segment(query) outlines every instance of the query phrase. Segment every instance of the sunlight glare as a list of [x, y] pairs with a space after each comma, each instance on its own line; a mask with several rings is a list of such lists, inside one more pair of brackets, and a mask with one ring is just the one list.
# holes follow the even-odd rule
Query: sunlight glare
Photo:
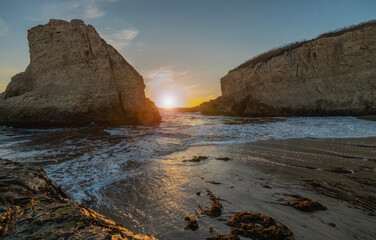
[[156, 105], [160, 108], [173, 108], [180, 107], [184, 106], [183, 96], [183, 92], [182, 92], [177, 89], [169, 89], [167, 90], [162, 91], [156, 96], [155, 101]]
[[163, 100], [163, 107], [166, 108], [171, 108], [175, 106], [175, 102], [173, 98], [170, 96], [165, 96]]

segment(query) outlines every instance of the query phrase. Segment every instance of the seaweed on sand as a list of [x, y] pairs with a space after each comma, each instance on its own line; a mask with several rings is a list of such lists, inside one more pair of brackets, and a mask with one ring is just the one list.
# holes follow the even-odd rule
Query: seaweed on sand
[[302, 211], [311, 212], [321, 210], [323, 210], [324, 211], [328, 209], [323, 205], [317, 201], [314, 201], [308, 198], [295, 194], [285, 194], [286, 196], [290, 196], [294, 198], [294, 200], [292, 201], [288, 201], [282, 204], [282, 205], [294, 207], [295, 208]]
[[186, 229], [190, 229], [194, 231], [198, 229], [199, 227], [197, 220], [193, 218], [191, 218], [188, 216], [187, 216], [183, 219], [189, 222], [187, 224], [185, 228]]
[[210, 190], [207, 190], [207, 195], [209, 195], [210, 200], [214, 201], [213, 202], [210, 208], [211, 209], [201, 209], [201, 212], [204, 214], [209, 215], [207, 216], [217, 217], [221, 215], [223, 206], [222, 203], [219, 202], [220, 198], [215, 196]]
[[293, 235], [292, 231], [283, 224], [277, 222], [271, 217], [265, 216], [259, 213], [246, 212], [244, 211], [238, 213], [229, 220], [226, 224], [232, 227], [231, 234], [234, 235], [238, 235], [256, 240], [266, 240], [270, 239], [281, 240], [293, 240]]
[[208, 158], [207, 156], [194, 156], [192, 159], [188, 160], [183, 160], [183, 162], [201, 162], [199, 161], [204, 160]]

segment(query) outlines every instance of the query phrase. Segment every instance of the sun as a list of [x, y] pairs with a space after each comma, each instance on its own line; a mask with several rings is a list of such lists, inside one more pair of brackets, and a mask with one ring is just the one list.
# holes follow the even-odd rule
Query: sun
[[176, 100], [171, 96], [165, 96], [162, 101], [162, 106], [160, 107], [167, 108], [172, 108], [176, 106]]
[[162, 108], [175, 108], [184, 106], [183, 93], [177, 89], [169, 89], [160, 92], [155, 96], [154, 100], [157, 107]]

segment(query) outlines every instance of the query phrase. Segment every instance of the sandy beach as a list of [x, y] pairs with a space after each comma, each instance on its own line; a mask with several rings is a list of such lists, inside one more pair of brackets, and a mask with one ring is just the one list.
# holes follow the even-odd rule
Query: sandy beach
[[[119, 182], [107, 188], [103, 195], [107, 205], [95, 210], [127, 226], [132, 230], [144, 229], [144, 234], [149, 233], [160, 239], [201, 239], [219, 234], [229, 234], [231, 228], [225, 224], [235, 213], [242, 211], [250, 211], [272, 217], [292, 230], [295, 239], [373, 239], [376, 235], [375, 225], [376, 195], [376, 157], [376, 138], [361, 138], [357, 139], [303, 139], [271, 140], [237, 145], [194, 147], [140, 164], [135, 162], [129, 164], [124, 168], [131, 168], [142, 173], [145, 165], [152, 165], [148, 174], [140, 174], [125, 182]], [[328, 209], [324, 211], [305, 212], [282, 204], [293, 199], [285, 194], [297, 194], [319, 202]], [[209, 190], [222, 199], [223, 211], [220, 217], [210, 217], [201, 213], [200, 207], [208, 210], [212, 202], [205, 191]], [[195, 216], [195, 211], [198, 219], [199, 229], [195, 231], [183, 229], [186, 225], [185, 216]], [[209, 158], [196, 162], [183, 161], [192, 159], [193, 156], [206, 156]], [[127, 218], [118, 218], [121, 213], [126, 214]], [[113, 195], [124, 197], [115, 201]], [[231, 160], [216, 160], [227, 156]], [[209, 232], [209, 227], [213, 227], [213, 233]]]
[[[89, 208], [115, 221], [134, 233], [153, 236], [159, 239], [205, 239], [221, 234], [228, 235], [237, 228], [227, 225], [228, 221], [241, 212], [261, 213], [263, 220], [270, 216], [281, 226], [285, 226], [287, 235], [278, 239], [291, 239], [291, 232], [295, 239], [374, 239], [376, 235], [376, 180], [376, 137], [374, 121], [366, 121], [351, 117], [264, 119], [252, 119], [221, 117], [212, 117], [188, 113], [181, 114], [171, 111], [165, 111], [162, 126], [156, 128], [134, 127], [110, 128], [87, 127], [82, 129], [28, 130], [5, 128], [1, 129], [0, 157], [12, 161], [39, 166], [46, 170], [48, 176], [83, 206]], [[276, 239], [270, 236], [262, 239]], [[192, 222], [187, 229], [189, 218]]]

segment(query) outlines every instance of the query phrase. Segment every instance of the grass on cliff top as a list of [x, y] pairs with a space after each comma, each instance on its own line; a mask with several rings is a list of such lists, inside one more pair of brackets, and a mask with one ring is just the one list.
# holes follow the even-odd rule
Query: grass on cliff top
[[288, 51], [295, 49], [309, 42], [314, 41], [321, 38], [325, 38], [337, 36], [341, 35], [345, 33], [353, 31], [370, 26], [376, 26], [376, 20], [371, 20], [369, 21], [360, 23], [360, 24], [348, 26], [348, 27], [341, 28], [325, 33], [321, 34], [317, 37], [313, 39], [309, 40], [305, 40], [292, 43], [289, 44], [284, 46], [269, 50], [253, 58], [246, 61], [237, 67], [229, 71], [230, 72], [243, 68], [248, 67], [254, 67], [257, 63], [261, 62], [265, 62], [269, 60], [274, 57], [281, 55]]

